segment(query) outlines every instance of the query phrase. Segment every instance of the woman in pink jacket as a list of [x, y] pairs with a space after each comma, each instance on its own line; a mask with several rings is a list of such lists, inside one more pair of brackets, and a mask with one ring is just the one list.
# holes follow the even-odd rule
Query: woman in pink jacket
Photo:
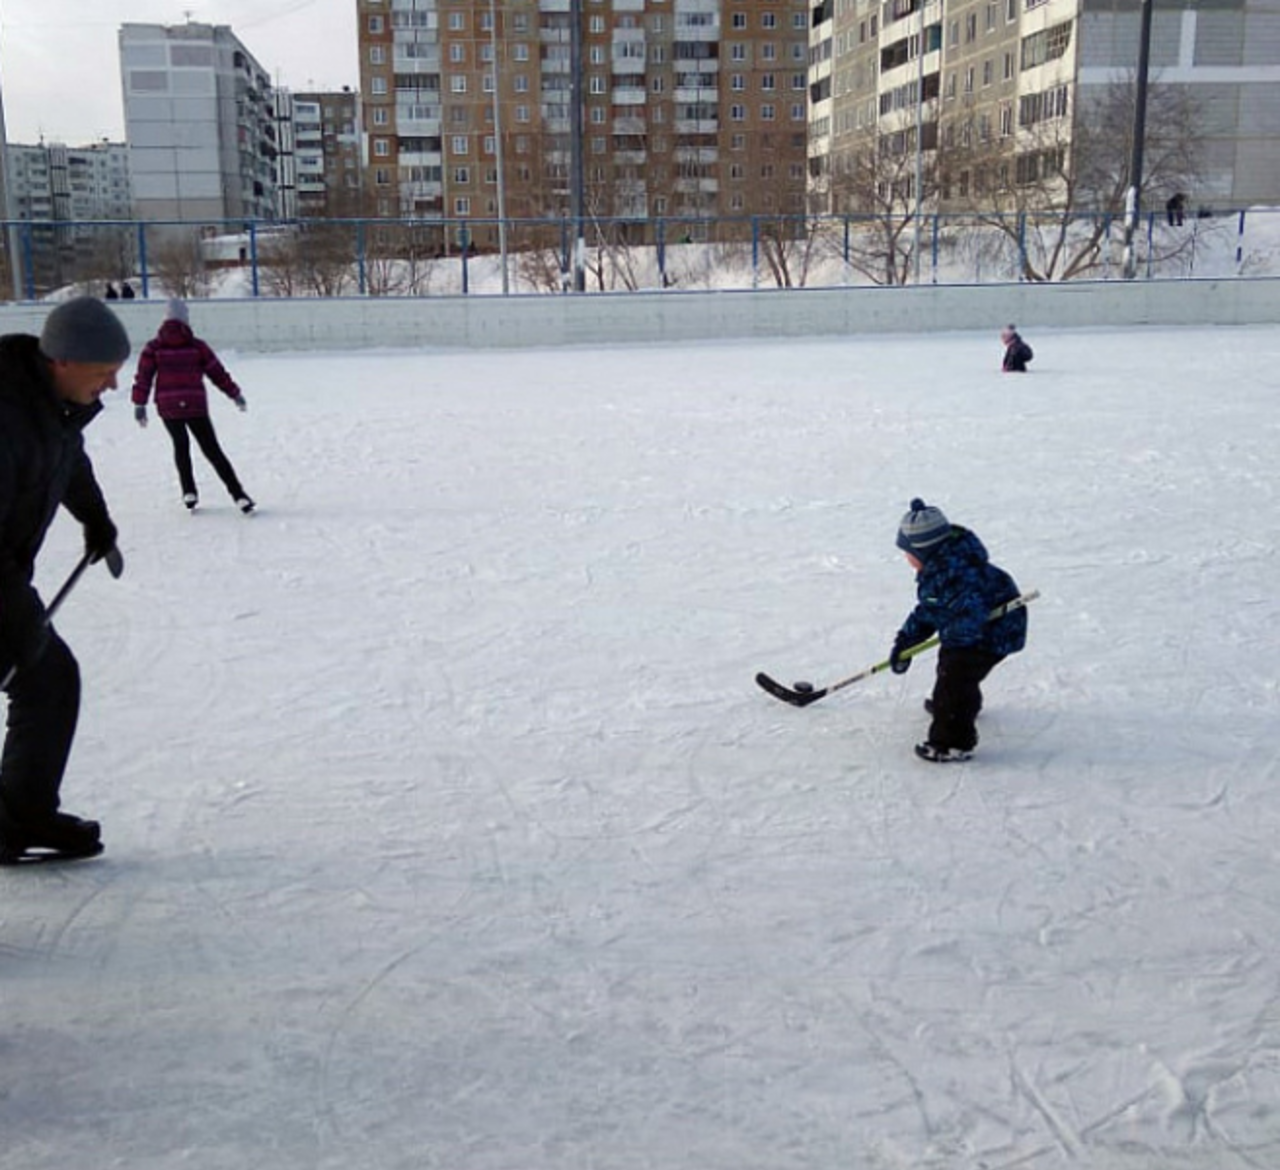
[[157, 411], [172, 440], [184, 505], [191, 511], [199, 504], [190, 451], [190, 437], [194, 438], [241, 511], [249, 515], [256, 505], [244, 490], [230, 462], [220, 447], [209, 413], [204, 380], [206, 376], [243, 411], [248, 408], [242, 393], [209, 346], [193, 334], [189, 324], [187, 305], [175, 297], [168, 302], [165, 320], [155, 338], [148, 342], [139, 357], [132, 395], [138, 425], [147, 426], [147, 404], [154, 381]]

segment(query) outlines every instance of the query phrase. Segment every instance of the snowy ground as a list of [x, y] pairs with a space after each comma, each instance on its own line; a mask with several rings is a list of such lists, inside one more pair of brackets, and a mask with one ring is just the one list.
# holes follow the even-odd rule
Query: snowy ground
[[[206, 512], [182, 514], [159, 427], [139, 433], [119, 395], [90, 438], [130, 562], [124, 580], [87, 577], [59, 623], [86, 672], [86, 710], [64, 797], [104, 821], [107, 857], [78, 867], [0, 873], [0, 1168], [317, 1168], [321, 1170], [877, 1170], [881, 1168], [1272, 1167], [1280, 1163], [1280, 766], [1276, 646], [1280, 329], [1034, 335], [1035, 374], [1001, 378], [993, 335], [508, 353], [228, 357], [252, 404], [245, 418], [217, 402], [220, 433], [263, 511], [244, 521], [205, 478]], [[1040, 587], [1029, 650], [993, 676], [977, 761], [948, 770], [914, 760], [929, 664], [796, 712], [755, 689], [755, 670], [826, 680], [879, 659], [909, 606], [913, 582], [891, 541], [910, 495], [922, 494], [977, 530], [1025, 588]], [[72, 565], [79, 534], [60, 521], [41, 566], [46, 589]]]

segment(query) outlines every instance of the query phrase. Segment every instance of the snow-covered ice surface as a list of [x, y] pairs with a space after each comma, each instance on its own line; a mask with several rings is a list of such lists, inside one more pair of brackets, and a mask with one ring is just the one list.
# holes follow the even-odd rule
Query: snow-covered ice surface
[[[130, 563], [123, 581], [86, 577], [59, 625], [82, 659], [87, 703], [65, 793], [68, 808], [102, 817], [109, 853], [91, 865], [0, 873], [0, 1168], [504, 1170], [1273, 1167], [1280, 1163], [1280, 704], [1276, 661], [1280, 329], [1035, 334], [1034, 374], [1001, 378], [994, 335], [497, 353], [226, 356], [251, 401], [247, 417], [216, 404], [223, 441], [262, 508], [251, 521], [233, 513], [202, 464], [206, 510], [182, 513], [161, 429], [138, 432], [122, 393], [89, 435]], [[1040, 587], [1029, 649], [992, 676], [978, 760], [944, 769], [914, 759], [931, 662], [798, 712], [755, 689], [755, 670], [825, 682], [881, 658], [913, 595], [893, 529], [913, 493], [975, 528], [1025, 588]], [[41, 564], [47, 591], [75, 560], [79, 533], [60, 520]]]

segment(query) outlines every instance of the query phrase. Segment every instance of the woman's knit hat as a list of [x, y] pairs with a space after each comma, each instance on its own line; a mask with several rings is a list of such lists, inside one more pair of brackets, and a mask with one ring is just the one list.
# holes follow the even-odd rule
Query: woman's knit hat
[[165, 320], [176, 320], [189, 325], [189, 314], [188, 307], [185, 301], [177, 297], [167, 299]]
[[64, 301], [49, 314], [44, 323], [39, 344], [40, 351], [50, 360], [90, 364], [123, 364], [130, 352], [130, 343], [124, 327], [117, 316], [102, 301], [90, 296], [79, 296]]
[[939, 507], [926, 505], [922, 499], [916, 498], [911, 501], [910, 510], [901, 521], [896, 543], [899, 548], [924, 560], [943, 542], [952, 535], [952, 526]]

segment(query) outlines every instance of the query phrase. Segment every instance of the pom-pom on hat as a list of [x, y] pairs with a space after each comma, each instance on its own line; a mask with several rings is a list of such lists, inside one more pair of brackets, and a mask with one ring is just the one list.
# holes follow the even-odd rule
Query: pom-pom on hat
[[189, 324], [189, 311], [186, 302], [180, 298], [174, 297], [167, 300], [165, 319], [179, 321], [185, 324]]
[[68, 300], [57, 306], [46, 318], [40, 337], [40, 351], [50, 360], [92, 364], [123, 364], [130, 352], [130, 343], [126, 332], [118, 317], [102, 301], [90, 296], [79, 296]]
[[939, 507], [927, 505], [920, 497], [911, 500], [910, 509], [901, 521], [896, 543], [899, 548], [924, 560], [944, 541], [950, 537], [952, 530], [950, 522]]

